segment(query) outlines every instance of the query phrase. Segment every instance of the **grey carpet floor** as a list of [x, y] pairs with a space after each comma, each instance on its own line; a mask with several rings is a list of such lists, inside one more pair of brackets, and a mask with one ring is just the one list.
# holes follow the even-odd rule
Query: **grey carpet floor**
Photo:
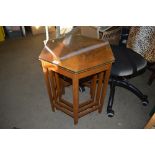
[[[78, 125], [74, 126], [72, 118], [65, 114], [59, 111], [53, 112], [51, 110], [50, 103], [48, 98], [43, 75], [42, 71], [38, 57], [43, 47], [43, 41], [46, 37], [43, 35], [39, 35], [37, 36], [29, 36], [25, 38], [13, 39], [7, 40], [0, 44], [0, 128], [13, 128], [13, 127], [25, 129], [40, 129], [38, 128], [47, 129], [61, 129], [68, 128], [101, 129], [107, 128], [108, 129], [115, 129], [119, 128], [126, 129], [140, 129], [144, 127], [149, 118], [149, 114], [151, 110], [155, 104], [155, 82], [150, 86], [147, 85], [147, 81], [150, 74], [148, 70], [142, 75], [132, 79], [131, 82], [140, 89], [146, 94], [148, 95], [150, 103], [147, 107], [143, 107], [139, 99], [130, 92], [122, 88], [116, 88], [115, 98], [114, 103], [115, 116], [112, 118], [108, 118], [106, 114], [106, 108], [108, 99], [109, 91], [109, 87], [108, 89], [102, 114], [95, 112], [91, 113], [79, 119]], [[71, 100], [71, 89], [69, 86], [66, 90], [66, 98]], [[80, 94], [82, 100], [88, 97], [88, 90], [82, 94]]]

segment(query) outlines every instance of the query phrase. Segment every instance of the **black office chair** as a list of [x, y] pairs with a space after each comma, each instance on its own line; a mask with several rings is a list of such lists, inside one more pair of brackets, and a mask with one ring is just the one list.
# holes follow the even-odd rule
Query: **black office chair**
[[142, 102], [142, 104], [146, 106], [148, 104], [148, 100], [146, 95], [145, 95], [139, 90], [134, 86], [128, 82], [128, 78], [132, 78], [133, 76], [137, 76], [142, 72], [144, 71], [147, 65], [147, 62], [142, 56], [128, 48], [126, 48], [126, 46], [122, 44], [118, 46], [113, 46], [111, 45], [112, 50], [115, 57], [115, 61], [113, 65], [112, 64], [111, 77], [109, 82], [110, 86], [110, 94], [107, 109], [107, 113], [109, 117], [113, 117], [114, 115], [114, 111], [112, 108], [114, 100], [115, 88], [117, 86], [122, 87], [127, 89], [136, 95]]

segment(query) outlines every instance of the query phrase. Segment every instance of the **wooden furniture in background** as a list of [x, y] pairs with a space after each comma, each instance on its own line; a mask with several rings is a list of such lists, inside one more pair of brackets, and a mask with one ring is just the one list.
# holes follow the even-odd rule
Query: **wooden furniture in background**
[[103, 26], [103, 29], [102, 26], [99, 30], [99, 33], [100, 39], [104, 40], [108, 40], [111, 46], [112, 45], [119, 45], [119, 44], [121, 37], [121, 29], [123, 29], [119, 26], [113, 26], [109, 27], [106, 31]]
[[101, 39], [103, 40], [110, 41], [108, 42], [112, 45], [119, 45], [120, 40], [121, 36], [121, 32], [122, 28], [121, 26], [80, 26], [81, 32], [82, 35], [87, 36], [93, 38]]
[[151, 129], [155, 128], [155, 112], [148, 122], [145, 127], [145, 129]]
[[[31, 26], [31, 30], [33, 35], [41, 34], [45, 33], [45, 26]], [[54, 33], [55, 33], [55, 26], [49, 26], [49, 32]]]
[[98, 27], [92, 26], [80, 26], [81, 34], [81, 35], [86, 36], [92, 38], [100, 39], [99, 38]]
[[[45, 49], [43, 49], [38, 59], [41, 61], [43, 71], [45, 79], [48, 92], [53, 112], [56, 109], [60, 110], [74, 118], [74, 124], [77, 124], [79, 118], [93, 111], [98, 110], [99, 113], [101, 113], [106, 92], [112, 63], [114, 59], [111, 49], [108, 42], [105, 42], [104, 46], [92, 50], [88, 52], [83, 53], [61, 61], [59, 64], [53, 64], [53, 56]], [[54, 47], [53, 50], [58, 50], [60, 53], [64, 51], [67, 52], [67, 50], [71, 52], [71, 51], [80, 48], [84, 48], [89, 45], [94, 45], [99, 43], [103, 43], [103, 41], [86, 37], [78, 35], [73, 36], [70, 44], [66, 47], [61, 48], [62, 46], [59, 47], [59, 41], [55, 40], [53, 41], [51, 40], [48, 44], [51, 48]], [[79, 103], [79, 85], [83, 79], [87, 78], [85, 77], [90, 77], [91, 81], [90, 92], [90, 96], [91, 96], [89, 100], [83, 103]], [[62, 98], [63, 91], [64, 85], [63, 78], [60, 77], [64, 77], [70, 80], [72, 85], [73, 97], [73, 103], [70, 103]], [[98, 80], [98, 85], [97, 83]]]

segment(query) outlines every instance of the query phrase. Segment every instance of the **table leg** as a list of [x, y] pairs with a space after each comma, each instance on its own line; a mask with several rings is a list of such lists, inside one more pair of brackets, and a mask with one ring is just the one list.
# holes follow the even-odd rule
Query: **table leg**
[[61, 98], [61, 91], [60, 78], [58, 74], [59, 73], [55, 73], [55, 79], [56, 85], [57, 95], [57, 99], [60, 100]]
[[95, 94], [96, 90], [97, 76], [98, 75], [95, 75], [92, 77], [90, 89], [90, 94], [93, 101], [94, 101]]
[[75, 76], [73, 79], [73, 112], [74, 120], [74, 124], [77, 124], [78, 122], [78, 115], [79, 101], [79, 79]]
[[101, 94], [102, 92], [100, 102], [99, 113], [103, 112], [102, 111], [102, 109], [104, 101], [105, 98], [108, 85], [109, 77], [110, 77], [111, 67], [109, 69], [105, 71], [104, 83], [103, 84], [102, 90]]
[[44, 76], [45, 80], [48, 93], [51, 105], [52, 109], [52, 111], [55, 111], [55, 107], [54, 107], [52, 93], [50, 85], [49, 76], [49, 74], [48, 69], [44, 67], [42, 67], [43, 69]]
[[55, 72], [54, 72], [50, 70], [49, 73], [50, 78], [51, 82], [51, 87], [53, 94], [53, 101], [56, 105], [57, 104], [57, 100], [56, 89], [56, 83], [55, 76]]
[[103, 81], [103, 75], [104, 75], [102, 71], [101, 73], [99, 73], [98, 83], [96, 97], [96, 101], [95, 101], [97, 105], [99, 105], [99, 101], [101, 96], [102, 85]]

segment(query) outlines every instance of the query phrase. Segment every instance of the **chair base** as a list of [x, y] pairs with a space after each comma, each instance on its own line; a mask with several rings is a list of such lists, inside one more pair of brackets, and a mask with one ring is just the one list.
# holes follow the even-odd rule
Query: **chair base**
[[116, 86], [122, 87], [130, 91], [136, 95], [142, 102], [143, 105], [145, 106], [149, 103], [146, 95], [145, 95], [138, 89], [126, 80], [127, 79], [122, 78], [118, 78], [112, 77], [109, 82], [110, 86], [110, 93], [107, 109], [107, 113], [109, 117], [113, 117], [114, 115], [114, 110], [112, 108], [114, 99], [115, 89]]

